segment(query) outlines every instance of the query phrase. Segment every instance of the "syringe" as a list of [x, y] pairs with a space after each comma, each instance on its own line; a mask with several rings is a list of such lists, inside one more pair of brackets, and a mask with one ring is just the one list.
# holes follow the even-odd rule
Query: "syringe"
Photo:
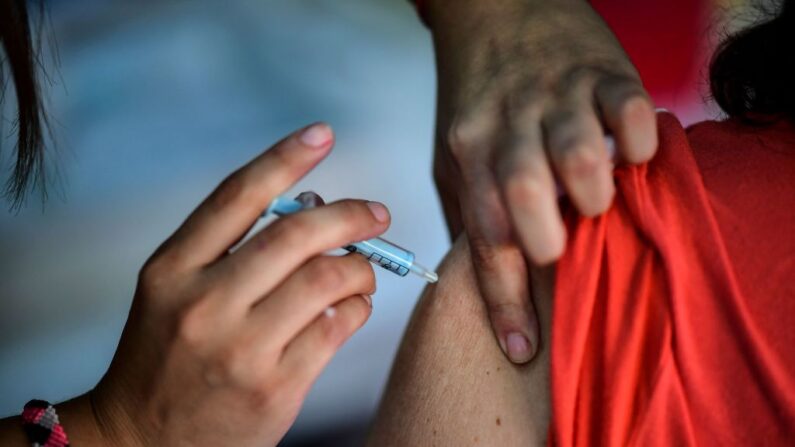
[[[387, 240], [378, 237], [368, 240], [354, 243], [342, 248], [350, 252], [362, 254], [372, 263], [401, 276], [405, 276], [410, 272], [416, 274], [430, 283], [436, 283], [439, 276], [434, 272], [415, 262], [415, 254]], [[263, 217], [271, 213], [281, 217], [282, 216], [294, 213], [311, 206], [290, 198], [280, 196], [273, 200], [267, 210], [263, 213]]]

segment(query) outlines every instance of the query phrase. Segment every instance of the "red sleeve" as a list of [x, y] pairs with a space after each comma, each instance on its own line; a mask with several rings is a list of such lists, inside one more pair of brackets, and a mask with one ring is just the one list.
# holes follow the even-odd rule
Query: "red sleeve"
[[[622, 168], [616, 171], [617, 197], [609, 213], [597, 219], [585, 219], [570, 215], [570, 244], [558, 267], [552, 329], [552, 388], [553, 422], [550, 431], [551, 445], [791, 445], [795, 438], [795, 345], [771, 344], [771, 338], [793, 334], [792, 318], [795, 300], [784, 281], [795, 277], [794, 251], [751, 270], [778, 267], [778, 284], [758, 290], [740, 286], [747, 271], [736, 272], [740, 252], [731, 254], [714, 211], [714, 192], [707, 189], [686, 133], [671, 114], [659, 114], [660, 147], [659, 155], [648, 165]], [[763, 198], [768, 192], [763, 181], [744, 191], [745, 197]], [[773, 293], [783, 307], [766, 307], [754, 305]], [[795, 248], [791, 228], [788, 237], [781, 230], [775, 233], [785, 247]], [[747, 227], [753, 237], [771, 238], [764, 227]], [[795, 206], [795, 190], [788, 188], [784, 202]], [[769, 166], [759, 166], [758, 176], [776, 171]], [[713, 178], [732, 171], [721, 168], [710, 173]], [[752, 146], [746, 148], [748, 158], [757, 158]], [[771, 202], [768, 207], [780, 206], [782, 202]]]

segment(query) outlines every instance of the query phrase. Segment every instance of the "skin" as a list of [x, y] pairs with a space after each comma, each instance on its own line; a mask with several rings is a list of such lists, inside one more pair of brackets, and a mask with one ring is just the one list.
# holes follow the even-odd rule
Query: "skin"
[[634, 67], [605, 23], [584, 0], [461, 0], [451, 9], [447, 0], [426, 0], [424, 13], [433, 35], [438, 73], [438, 94], [434, 175], [452, 238], [465, 232], [470, 244], [476, 277], [497, 341], [510, 360], [524, 364], [536, 354], [539, 344], [538, 320], [527, 281], [528, 264], [549, 265], [563, 253], [566, 236], [558, 205], [556, 179], [579, 211], [589, 217], [606, 211], [613, 198], [612, 164], [604, 140], [605, 132], [614, 135], [618, 162], [641, 163], [650, 159], [658, 148], [654, 109]]
[[[465, 237], [459, 237], [439, 269], [440, 282], [428, 287], [416, 307], [400, 347], [384, 396], [368, 441], [369, 446], [405, 446], [544, 445], [550, 420], [549, 345], [541, 343], [535, 361], [525, 365], [512, 364], [493, 341], [486, 307], [477, 287], [469, 244]], [[542, 332], [549, 334], [554, 273], [553, 268], [536, 268], [530, 273]]]
[[[229, 251], [247, 232], [274, 197], [286, 190], [329, 154], [334, 138], [329, 126], [317, 124], [291, 135], [231, 175], [189, 216], [182, 226], [159, 248], [142, 269], [130, 316], [109, 370], [93, 391], [56, 407], [73, 445], [90, 446], [110, 445], [125, 446], [217, 445], [258, 446], [275, 445], [293, 422], [310, 387], [335, 352], [369, 317], [375, 282], [371, 264], [359, 255], [336, 257], [323, 255], [325, 251], [382, 234], [389, 226], [389, 213], [382, 204], [349, 199], [284, 217], [262, 230], [234, 251]], [[22, 433], [19, 417], [0, 422], [0, 437], [6, 445], [29, 445]]]

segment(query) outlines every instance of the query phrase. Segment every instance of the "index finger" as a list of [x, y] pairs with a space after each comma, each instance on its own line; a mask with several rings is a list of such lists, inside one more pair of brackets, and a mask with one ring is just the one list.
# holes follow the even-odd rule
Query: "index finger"
[[317, 165], [330, 151], [334, 138], [331, 128], [323, 123], [316, 123], [290, 135], [226, 178], [195, 210], [158, 252], [164, 252], [175, 261], [171, 265], [177, 269], [189, 269], [209, 264], [227, 252], [231, 246], [241, 239], [273, 199], [287, 189]]
[[492, 328], [502, 350], [513, 363], [525, 363], [533, 357], [538, 345], [538, 326], [528, 287], [528, 270], [522, 250], [514, 240], [509, 216], [501, 202], [499, 192], [491, 173], [484, 173], [480, 176], [481, 182], [466, 191], [463, 208], [467, 236], [478, 282], [488, 313]]

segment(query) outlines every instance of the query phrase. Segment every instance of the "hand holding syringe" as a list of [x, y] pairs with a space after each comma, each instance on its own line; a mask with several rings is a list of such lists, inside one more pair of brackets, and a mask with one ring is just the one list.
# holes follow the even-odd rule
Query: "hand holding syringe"
[[[343, 248], [349, 252], [362, 254], [371, 262], [400, 276], [405, 276], [410, 272], [416, 274], [430, 283], [435, 283], [438, 279], [438, 274], [424, 267], [416, 262], [414, 253], [384, 239], [378, 237], [369, 240], [353, 243]], [[322, 198], [314, 192], [304, 192], [295, 199], [290, 199], [283, 196], [277, 197], [263, 214], [263, 217], [271, 213], [281, 217], [308, 208], [324, 204]]]

